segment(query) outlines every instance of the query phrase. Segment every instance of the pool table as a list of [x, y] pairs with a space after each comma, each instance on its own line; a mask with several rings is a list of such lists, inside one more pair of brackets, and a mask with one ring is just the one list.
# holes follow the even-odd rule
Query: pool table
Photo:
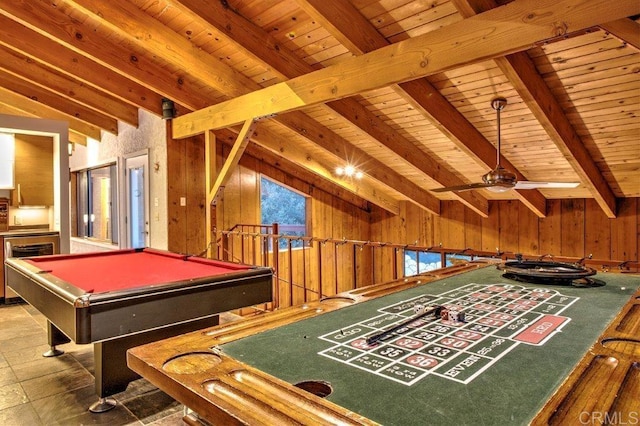
[[6, 278], [9, 286], [47, 318], [50, 349], [44, 356], [55, 356], [63, 353], [55, 347], [71, 340], [78, 344], [94, 344], [95, 374], [96, 391], [100, 400], [89, 409], [93, 412], [102, 412], [114, 407], [115, 399], [106, 397], [125, 390], [129, 382], [140, 377], [126, 366], [126, 350], [134, 346], [218, 324], [218, 313], [272, 301], [272, 269], [226, 262], [145, 248], [118, 250], [98, 253], [70, 254], [15, 258], [5, 260]]
[[[128, 366], [194, 411], [186, 422], [199, 418], [211, 424], [374, 424], [397, 425], [422, 424], [436, 425], [485, 424], [601, 424], [606, 420], [619, 424], [634, 424], [640, 413], [640, 280], [638, 275], [599, 272], [596, 276], [602, 286], [545, 285], [509, 280], [494, 264], [468, 263], [389, 283], [365, 287], [306, 304], [132, 348], [128, 352]], [[429, 314], [416, 320], [426, 306], [440, 307], [440, 316]], [[389, 330], [395, 331], [372, 344], [367, 344], [367, 337]]]

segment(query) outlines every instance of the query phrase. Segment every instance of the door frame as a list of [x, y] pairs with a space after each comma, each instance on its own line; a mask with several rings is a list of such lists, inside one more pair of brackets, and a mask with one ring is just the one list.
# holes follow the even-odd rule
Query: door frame
[[129, 249], [131, 246], [130, 223], [130, 188], [129, 173], [130, 165], [143, 166], [144, 197], [145, 217], [145, 247], [148, 247], [150, 243], [150, 202], [149, 173], [150, 169], [149, 164], [149, 148], [124, 155], [122, 163], [123, 175], [123, 196], [124, 200], [122, 200], [124, 224], [122, 229], [124, 236], [122, 241]]

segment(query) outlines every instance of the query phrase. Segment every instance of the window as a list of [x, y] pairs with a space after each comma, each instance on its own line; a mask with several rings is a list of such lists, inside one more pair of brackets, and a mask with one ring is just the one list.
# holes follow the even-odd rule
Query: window
[[405, 276], [411, 276], [441, 268], [441, 253], [420, 252], [420, 251], [404, 250], [404, 270]]
[[74, 172], [72, 182], [75, 182], [75, 209], [77, 221], [77, 231], [75, 236], [95, 239], [116, 244], [118, 243], [118, 232], [117, 211], [118, 207], [116, 186], [117, 180], [117, 169], [115, 164], [110, 164], [105, 166]]
[[[283, 235], [302, 236], [306, 236], [307, 210], [307, 197], [285, 187], [269, 179], [261, 177], [261, 224], [268, 224], [277, 223], [279, 226], [279, 234]], [[285, 239], [281, 239], [279, 243], [280, 249], [287, 248], [289, 242]], [[292, 247], [303, 247], [302, 241], [292, 241]]]
[[447, 267], [466, 262], [473, 260], [473, 257], [471, 256], [461, 254], [451, 253], [446, 253], [446, 265]]

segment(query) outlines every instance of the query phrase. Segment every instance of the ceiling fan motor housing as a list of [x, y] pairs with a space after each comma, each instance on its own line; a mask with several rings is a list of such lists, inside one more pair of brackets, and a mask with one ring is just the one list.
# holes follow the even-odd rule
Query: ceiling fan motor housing
[[504, 186], [511, 187], [515, 186], [517, 179], [515, 174], [507, 170], [500, 166], [499, 166], [482, 176], [483, 181], [488, 184]]

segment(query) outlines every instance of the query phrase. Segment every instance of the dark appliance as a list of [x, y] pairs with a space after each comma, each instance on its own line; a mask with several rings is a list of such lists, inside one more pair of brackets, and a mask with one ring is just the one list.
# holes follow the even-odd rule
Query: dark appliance
[[[4, 249], [5, 259], [12, 257], [28, 257], [58, 254], [60, 241], [59, 232], [44, 232], [40, 233], [26, 233], [22, 235], [5, 236], [4, 241], [5, 246]], [[19, 295], [10, 288], [11, 283], [7, 282], [7, 275], [5, 271], [4, 293], [5, 297], [5, 303], [12, 303], [20, 300]]]

